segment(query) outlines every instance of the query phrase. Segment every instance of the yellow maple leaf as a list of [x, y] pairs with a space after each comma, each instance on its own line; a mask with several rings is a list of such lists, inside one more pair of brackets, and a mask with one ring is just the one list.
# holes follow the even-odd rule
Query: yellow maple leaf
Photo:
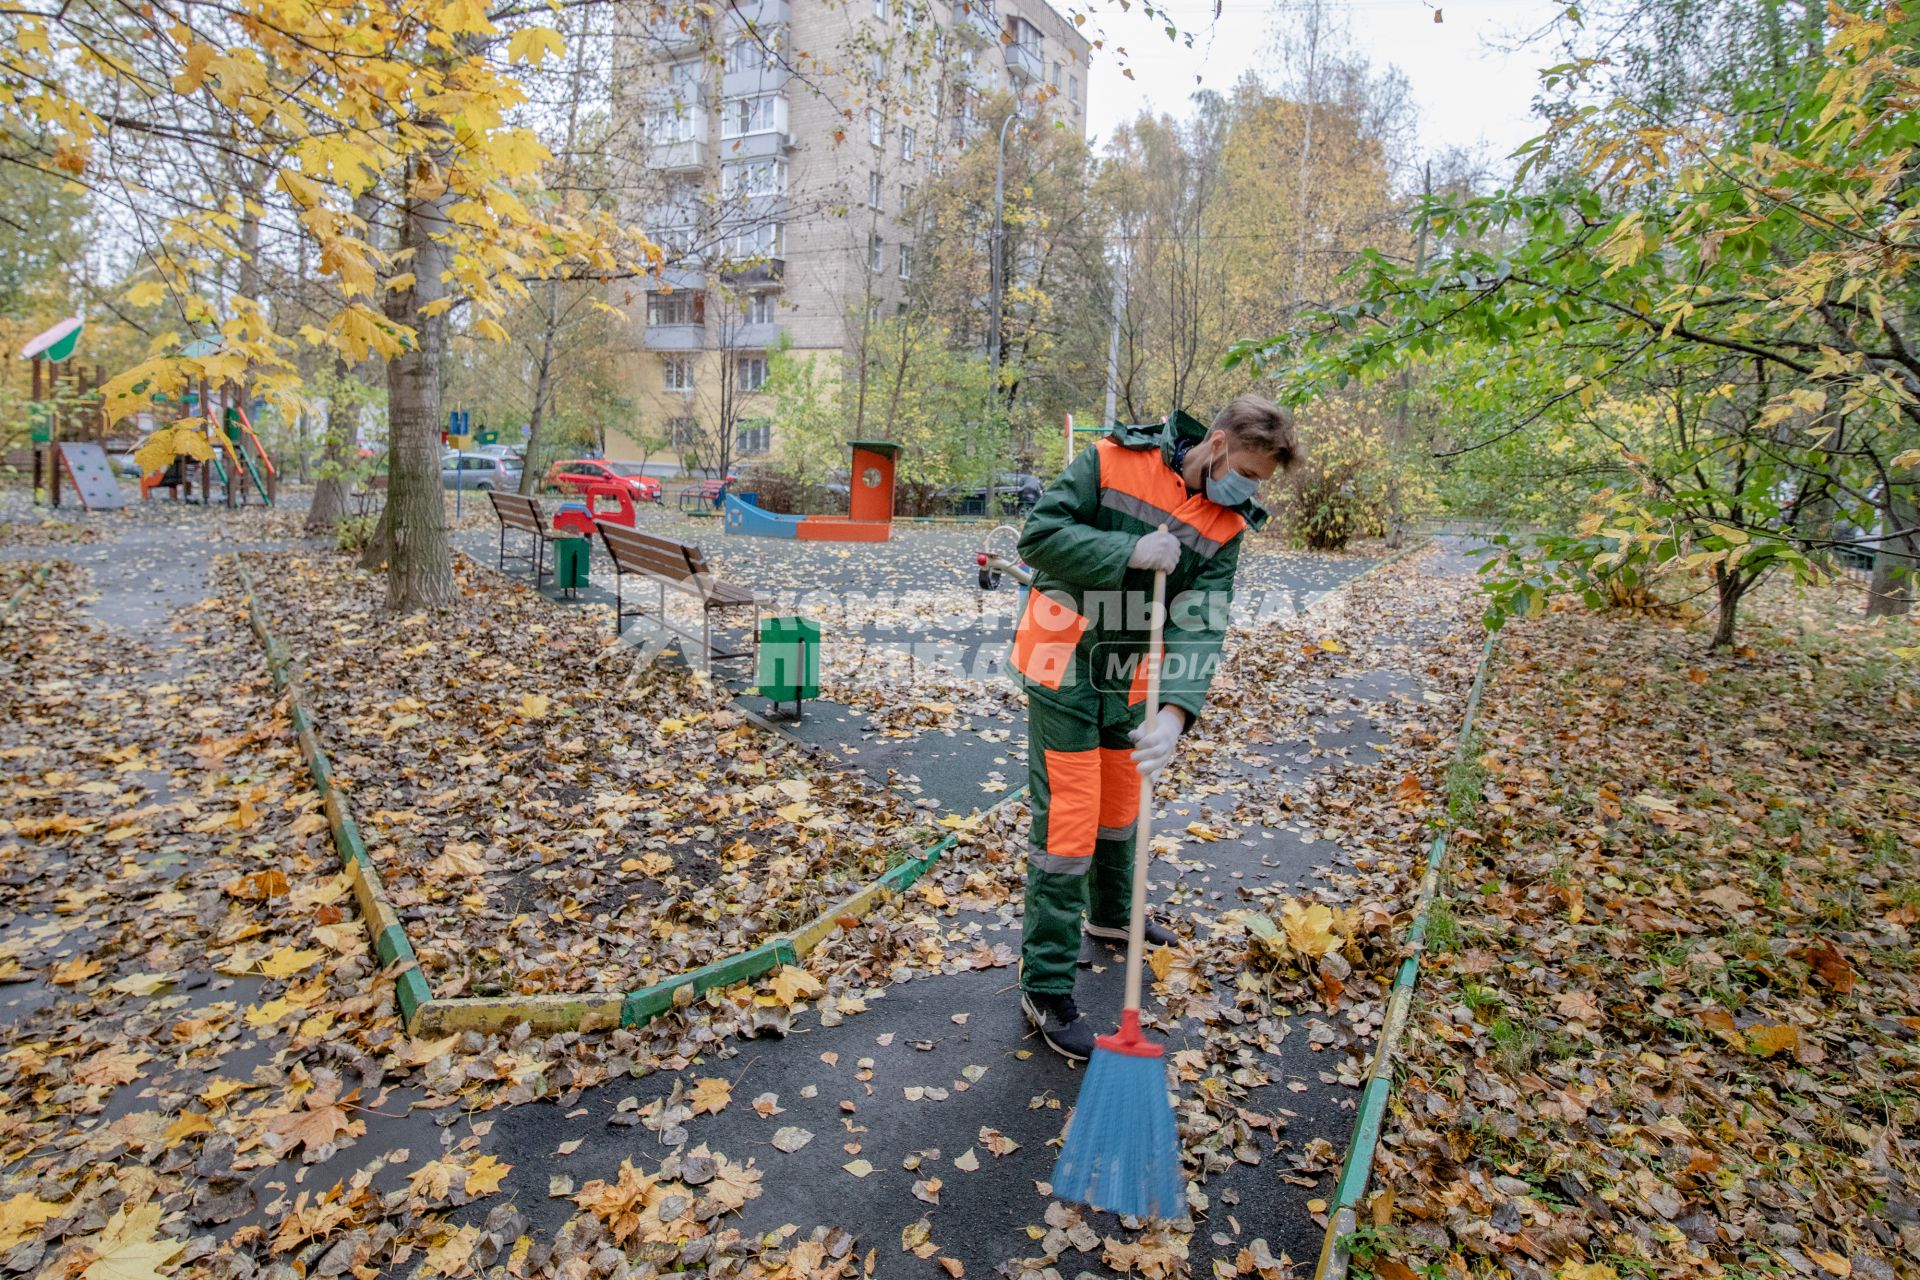
[[100, 1232], [81, 1241], [95, 1259], [82, 1272], [84, 1280], [159, 1280], [158, 1268], [166, 1264], [184, 1246], [182, 1241], [156, 1236], [162, 1212], [159, 1202], [150, 1202], [131, 1211], [123, 1209], [115, 1214]]
[[471, 1270], [471, 1257], [481, 1237], [480, 1228], [468, 1223], [427, 1250], [424, 1268], [431, 1273], [450, 1278], [464, 1275]]
[[1749, 1051], [1759, 1056], [1769, 1057], [1798, 1048], [1800, 1037], [1798, 1029], [1792, 1025], [1782, 1024], [1764, 1024], [1746, 1028], [1744, 1033]]
[[250, 1007], [244, 1015], [246, 1023], [252, 1027], [259, 1028], [272, 1025], [290, 1016], [305, 1012], [302, 1006], [285, 997], [281, 997], [257, 1006]]
[[42, 1200], [29, 1193], [20, 1193], [0, 1202], [0, 1251], [6, 1250], [23, 1241], [33, 1237], [39, 1225], [63, 1214], [65, 1206]]
[[207, 1113], [188, 1111], [183, 1113], [166, 1129], [164, 1139], [168, 1147], [172, 1147], [192, 1134], [212, 1132], [213, 1127]]
[[790, 1007], [800, 1000], [816, 994], [822, 989], [819, 981], [805, 969], [788, 965], [776, 972], [772, 980], [773, 993], [782, 1003]]
[[728, 1082], [717, 1078], [704, 1078], [697, 1081], [689, 1099], [694, 1114], [707, 1113], [716, 1114], [724, 1109], [730, 1102], [732, 1085]]
[[465, 1191], [471, 1197], [488, 1195], [498, 1191], [507, 1173], [513, 1166], [502, 1163], [491, 1155], [482, 1155], [467, 1168]]
[[538, 67], [548, 54], [557, 58], [565, 53], [565, 41], [557, 31], [543, 27], [528, 27], [516, 32], [511, 38], [508, 47], [508, 59], [510, 63], [529, 62]]
[[435, 1159], [409, 1172], [407, 1176], [412, 1194], [429, 1200], [442, 1200], [446, 1198], [456, 1177], [464, 1177], [465, 1173], [458, 1165], [447, 1161]]
[[550, 706], [550, 696], [545, 694], [523, 693], [518, 706], [518, 713], [521, 718], [528, 720], [540, 720], [548, 714]]
[[1337, 941], [1332, 931], [1333, 913], [1325, 904], [1313, 903], [1303, 908], [1297, 899], [1289, 899], [1283, 904], [1281, 925], [1291, 946], [1299, 955], [1316, 958], [1334, 950]]
[[270, 978], [283, 979], [308, 968], [317, 962], [326, 958], [327, 953], [321, 949], [298, 950], [283, 946], [262, 960], [259, 966], [260, 973]]
[[57, 985], [68, 985], [78, 983], [101, 972], [105, 966], [100, 962], [81, 956], [68, 961], [56, 967], [51, 976], [51, 982]]

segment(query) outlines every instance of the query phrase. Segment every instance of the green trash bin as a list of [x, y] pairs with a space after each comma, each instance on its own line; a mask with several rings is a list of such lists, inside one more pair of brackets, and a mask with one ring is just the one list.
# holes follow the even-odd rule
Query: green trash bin
[[562, 537], [553, 539], [555, 585], [571, 599], [576, 591], [589, 585], [589, 539], [582, 537]]
[[818, 625], [800, 616], [772, 616], [762, 619], [759, 641], [757, 681], [760, 694], [776, 704], [788, 701], [794, 702], [793, 718], [799, 719], [803, 699], [819, 697], [819, 645], [822, 633]]

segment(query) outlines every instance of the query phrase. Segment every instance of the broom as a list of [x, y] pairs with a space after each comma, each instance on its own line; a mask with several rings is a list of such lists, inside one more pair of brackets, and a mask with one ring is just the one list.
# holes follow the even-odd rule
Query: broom
[[[1161, 1047], [1141, 1035], [1140, 1015], [1146, 893], [1150, 856], [1149, 831], [1153, 781], [1142, 779], [1132, 880], [1131, 913], [1121, 1022], [1116, 1034], [1098, 1037], [1051, 1180], [1055, 1195], [1124, 1216], [1173, 1219], [1185, 1216], [1185, 1179], [1180, 1166], [1180, 1150]], [[1148, 681], [1143, 724], [1151, 725], [1159, 713], [1164, 607], [1165, 573], [1156, 572], [1148, 649]]]

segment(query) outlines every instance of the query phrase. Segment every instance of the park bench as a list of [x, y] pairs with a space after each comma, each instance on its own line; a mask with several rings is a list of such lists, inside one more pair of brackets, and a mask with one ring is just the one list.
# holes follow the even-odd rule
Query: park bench
[[[489, 489], [487, 493], [500, 524], [499, 540], [499, 566], [503, 571], [509, 562], [530, 564], [533, 573], [536, 589], [551, 571], [547, 566], [546, 548], [552, 537], [548, 520], [535, 499]], [[507, 536], [509, 529], [525, 533], [533, 540], [531, 555], [508, 555]]]
[[723, 479], [707, 479], [682, 487], [677, 496], [678, 507], [683, 512], [693, 514], [709, 513], [717, 506], [730, 481]]
[[384, 507], [387, 495], [388, 477], [386, 473], [379, 473], [366, 478], [361, 488], [350, 495], [350, 499], [355, 505], [356, 513], [363, 517], [374, 511]]
[[[625, 618], [647, 616], [645, 609], [625, 610], [621, 585], [626, 575], [637, 575], [655, 580], [659, 588], [658, 622], [661, 627], [691, 642], [698, 640], [705, 669], [711, 675], [713, 662], [751, 657], [750, 648], [725, 649], [715, 645], [712, 633], [714, 613], [752, 609], [754, 620], [751, 637], [759, 632], [759, 601], [750, 590], [716, 579], [699, 547], [602, 521], [597, 526], [614, 568], [616, 587], [616, 637], [622, 634]], [[666, 613], [666, 590], [670, 586], [699, 600], [703, 624], [698, 636], [671, 623]]]

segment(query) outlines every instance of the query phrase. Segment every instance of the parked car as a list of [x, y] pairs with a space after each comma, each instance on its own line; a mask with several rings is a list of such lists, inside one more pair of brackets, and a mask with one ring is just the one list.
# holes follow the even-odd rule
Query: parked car
[[492, 443], [467, 452], [503, 460], [524, 470], [525, 460], [525, 449], [518, 447]]
[[576, 495], [589, 500], [602, 496], [613, 497], [623, 490], [632, 501], [661, 502], [663, 490], [660, 480], [644, 473], [641, 463], [627, 461], [578, 458], [555, 462], [548, 472], [545, 483], [548, 489]]
[[518, 492], [522, 474], [519, 466], [504, 459], [477, 454], [447, 452], [442, 455], [441, 472], [443, 489], [492, 490], [504, 492]]

